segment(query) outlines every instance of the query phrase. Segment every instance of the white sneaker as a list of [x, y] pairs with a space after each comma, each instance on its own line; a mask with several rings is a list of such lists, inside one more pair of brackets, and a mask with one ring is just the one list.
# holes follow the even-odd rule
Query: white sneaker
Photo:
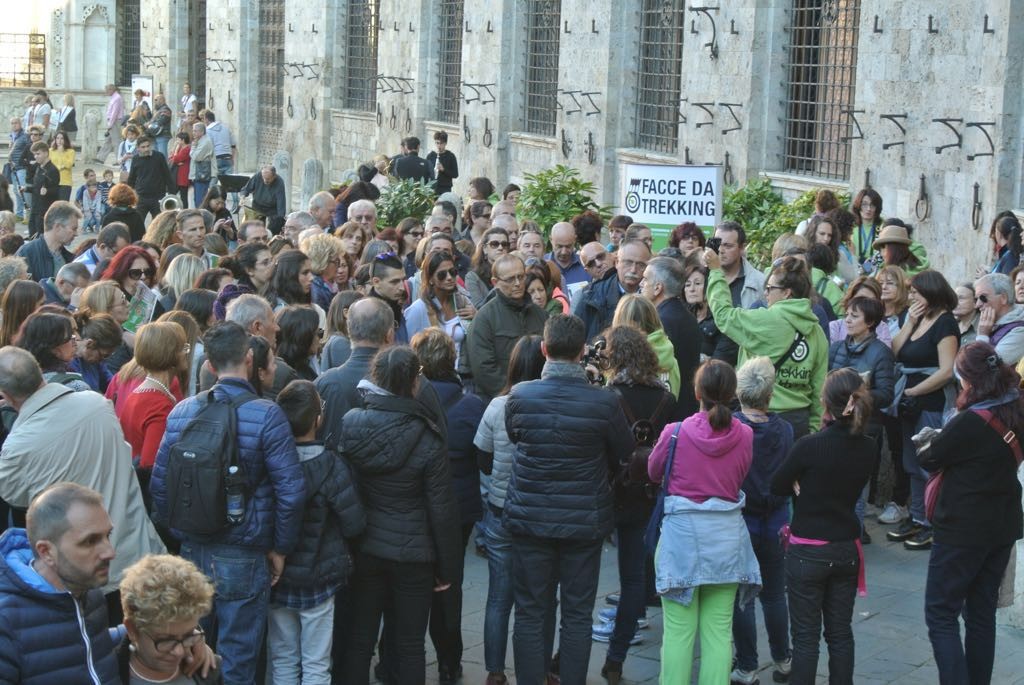
[[777, 683], [784, 683], [788, 682], [791, 671], [791, 658], [788, 658], [782, 661], [774, 661], [773, 681]]
[[909, 514], [907, 508], [896, 504], [895, 502], [890, 501], [886, 506], [883, 512], [878, 517], [879, 523], [886, 524], [894, 524], [906, 519]]
[[759, 679], [756, 674], [756, 671], [747, 671], [736, 668], [732, 670], [730, 677], [730, 685], [759, 685]]

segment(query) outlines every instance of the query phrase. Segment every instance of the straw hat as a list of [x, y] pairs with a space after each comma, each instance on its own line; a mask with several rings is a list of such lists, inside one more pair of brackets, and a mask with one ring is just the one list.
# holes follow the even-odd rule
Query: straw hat
[[911, 245], [912, 242], [905, 227], [896, 225], [889, 225], [882, 228], [877, 238], [872, 245], [872, 250], [879, 250], [884, 244], [894, 244]]

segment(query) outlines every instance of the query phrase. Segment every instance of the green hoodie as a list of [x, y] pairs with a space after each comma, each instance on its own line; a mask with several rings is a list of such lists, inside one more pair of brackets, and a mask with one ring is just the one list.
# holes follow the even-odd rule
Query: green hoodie
[[815, 315], [811, 309], [809, 300], [804, 298], [783, 300], [768, 308], [754, 309], [733, 308], [730, 291], [720, 270], [711, 270], [707, 285], [707, 299], [715, 322], [720, 331], [740, 345], [739, 365], [751, 357], [766, 356], [776, 364], [791, 347], [797, 331], [804, 336], [806, 345], [799, 348], [777, 369], [776, 382], [769, 409], [778, 412], [803, 409], [809, 409], [809, 424], [812, 431], [819, 429], [823, 411], [820, 398], [828, 368], [828, 342]]
[[833, 311], [836, 315], [841, 317], [844, 313], [840, 304], [844, 294], [842, 287], [836, 283], [837, 278], [841, 282], [835, 274], [829, 276], [821, 269], [814, 267], [811, 272], [812, 285], [819, 294], [831, 304]]
[[662, 380], [667, 380], [671, 392], [678, 400], [681, 387], [681, 376], [673, 345], [663, 329], [658, 329], [647, 336], [648, 341], [652, 347], [658, 359]]

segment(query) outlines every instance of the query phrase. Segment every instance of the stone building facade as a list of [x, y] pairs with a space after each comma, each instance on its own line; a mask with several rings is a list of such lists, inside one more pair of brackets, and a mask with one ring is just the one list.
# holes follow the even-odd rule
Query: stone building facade
[[[433, 131], [445, 130], [460, 162], [459, 192], [471, 176], [486, 175], [498, 184], [522, 181], [526, 173], [558, 163], [574, 166], [600, 187], [604, 203], [616, 204], [622, 162], [726, 164], [726, 179], [739, 183], [763, 173], [786, 194], [821, 185], [855, 192], [867, 182], [884, 196], [884, 212], [913, 222], [938, 266], [957, 279], [967, 277], [984, 258], [986, 228], [997, 210], [1021, 207], [1024, 0], [965, 3], [954, 0], [740, 0], [701, 7], [678, 0], [572, 2], [555, 0], [205, 0], [71, 0], [53, 13], [47, 75], [52, 89], [96, 89], [126, 67], [121, 55], [128, 40], [138, 40], [139, 69], [174, 101], [186, 79], [193, 82], [201, 99], [237, 132], [242, 171], [278, 159], [293, 189], [293, 204], [303, 203], [310, 187], [341, 180], [347, 171], [379, 152], [395, 154], [404, 135], [419, 135], [427, 149]], [[122, 23], [138, 16], [137, 39]]]

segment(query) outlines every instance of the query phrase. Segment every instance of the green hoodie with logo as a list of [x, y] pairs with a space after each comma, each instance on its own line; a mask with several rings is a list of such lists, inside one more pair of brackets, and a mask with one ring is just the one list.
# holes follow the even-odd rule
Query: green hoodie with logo
[[678, 362], [675, 357], [674, 346], [663, 329], [659, 329], [649, 334], [647, 338], [657, 357], [662, 380], [666, 381], [672, 394], [678, 399], [681, 386], [681, 377]]
[[[809, 424], [812, 431], [819, 429], [823, 412], [820, 398], [828, 368], [828, 342], [807, 298], [790, 299], [777, 302], [769, 308], [751, 309], [733, 308], [730, 290], [720, 269], [710, 271], [707, 287], [707, 298], [709, 307], [719, 330], [740, 345], [739, 365], [751, 357], [766, 356], [777, 366], [776, 382], [769, 409], [778, 412], [809, 409]], [[785, 357], [793, 344], [798, 331], [805, 339], [780, 365], [779, 360]]]

